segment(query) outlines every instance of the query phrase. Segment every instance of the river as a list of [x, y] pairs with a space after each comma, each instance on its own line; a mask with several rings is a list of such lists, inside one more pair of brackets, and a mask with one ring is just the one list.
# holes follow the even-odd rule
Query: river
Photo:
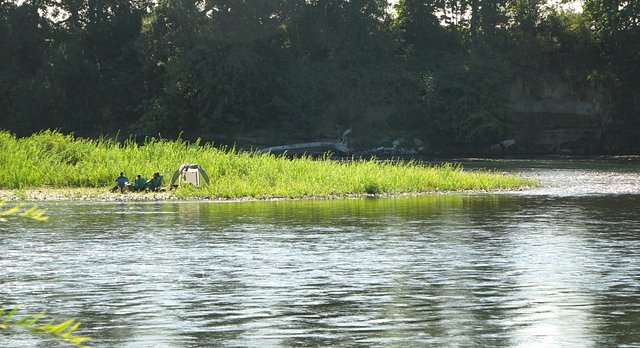
[[[466, 159], [461, 161], [467, 169], [484, 168], [513, 172], [541, 180], [541, 188], [510, 192], [425, 195], [408, 197], [299, 201], [225, 202], [42, 202], [51, 218], [48, 222], [14, 220], [0, 225], [0, 305], [22, 304], [20, 312], [33, 314], [46, 309], [51, 319], [79, 318], [83, 323], [77, 334], [92, 336], [92, 347], [493, 347], [640, 347], [640, 159], [633, 157], [588, 160], [492, 160]], [[58, 340], [17, 331], [14, 335], [0, 334], [0, 347], [48, 347]]]

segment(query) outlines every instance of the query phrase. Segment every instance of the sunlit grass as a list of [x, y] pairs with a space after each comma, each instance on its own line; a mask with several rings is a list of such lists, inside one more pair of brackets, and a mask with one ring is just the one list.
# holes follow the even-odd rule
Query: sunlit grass
[[209, 173], [211, 184], [202, 188], [180, 188], [173, 193], [180, 197], [238, 198], [242, 197], [263, 198], [283, 197], [288, 198], [340, 196], [345, 195], [415, 193], [439, 191], [508, 189], [525, 186], [535, 186], [536, 182], [515, 176], [490, 172], [469, 172], [456, 165], [425, 166], [416, 162], [381, 162], [374, 160], [355, 160], [338, 162], [325, 158], [315, 159], [307, 157], [291, 159], [283, 156], [216, 148], [211, 144], [190, 143], [183, 140], [147, 139], [140, 145], [131, 140], [121, 143], [103, 138], [95, 140], [79, 138], [54, 131], [44, 131], [25, 138], [17, 138], [6, 131], [0, 131], [0, 189], [63, 188], [112, 188], [116, 175], [122, 171], [132, 180], [138, 174], [148, 178], [157, 170], [164, 176], [166, 185], [175, 169], [187, 162], [200, 164]]

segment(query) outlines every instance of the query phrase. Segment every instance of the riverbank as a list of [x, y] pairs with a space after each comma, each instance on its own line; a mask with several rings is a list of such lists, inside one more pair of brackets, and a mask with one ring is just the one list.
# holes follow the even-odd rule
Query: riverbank
[[14, 201], [146, 201], [169, 200], [177, 200], [179, 199], [175, 194], [166, 192], [148, 193], [126, 193], [122, 194], [109, 192], [108, 188], [29, 188], [31, 189], [10, 190], [0, 190], [0, 200]]
[[[368, 194], [352, 194], [321, 196], [283, 197], [233, 197], [191, 196], [177, 195], [175, 191], [138, 193], [139, 192], [113, 193], [106, 188], [34, 188], [21, 190], [0, 190], [0, 201], [19, 202], [62, 201], [114, 202], [121, 201], [141, 202], [148, 201], [185, 201], [232, 202], [278, 200], [288, 200], [311, 199], [319, 200], [349, 198], [414, 196], [431, 194], [438, 195], [462, 193], [482, 193], [499, 192], [505, 190], [469, 190], [416, 192]], [[513, 190], [528, 189], [527, 185]]]
[[[391, 195], [470, 190], [486, 191], [512, 189], [537, 185], [536, 181], [513, 175], [487, 171], [465, 171], [461, 166], [447, 163], [428, 165], [413, 161], [379, 161], [375, 159], [357, 159], [334, 161], [327, 156], [319, 158], [306, 157], [290, 158], [284, 155], [241, 151], [231, 148], [218, 148], [211, 144], [190, 143], [182, 140], [148, 139], [141, 145], [133, 141], [123, 143], [102, 139], [95, 140], [78, 138], [53, 131], [45, 131], [26, 138], [17, 138], [6, 132], [0, 132], [0, 190], [14, 190], [5, 192], [6, 199], [39, 200], [65, 199], [108, 200], [206, 199], [211, 200], [326, 198], [366, 195]], [[124, 172], [132, 181], [137, 174], [149, 177], [150, 173], [160, 172], [164, 177], [165, 192], [147, 193], [109, 194], [119, 172]], [[182, 163], [197, 163], [208, 172], [210, 184], [199, 188], [187, 185], [172, 191], [168, 190], [173, 173]]]

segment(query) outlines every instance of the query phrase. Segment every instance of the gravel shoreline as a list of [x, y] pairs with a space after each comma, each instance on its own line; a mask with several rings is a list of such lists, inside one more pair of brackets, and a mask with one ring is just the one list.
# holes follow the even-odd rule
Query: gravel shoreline
[[352, 194], [336, 195], [316, 197], [269, 197], [265, 198], [247, 197], [226, 198], [220, 197], [196, 196], [177, 196], [171, 192], [139, 192], [113, 193], [106, 189], [80, 188], [58, 189], [50, 189], [7, 190], [0, 190], [0, 201], [4, 200], [12, 202], [63, 201], [90, 201], [99, 202], [122, 201], [192, 201], [215, 202], [234, 202], [257, 201], [295, 200], [306, 199], [317, 199], [321, 200], [345, 198], [376, 197], [391, 197], [426, 194], [443, 194], [452, 192], [432, 192], [414, 193], [382, 194]]
[[184, 200], [184, 198], [180, 198], [169, 192], [128, 192], [123, 194], [110, 192], [108, 188], [82, 188], [52, 189], [46, 188], [44, 189], [6, 190], [0, 190], [0, 200], [13, 201], [11, 202], [20, 201], [137, 201], [170, 200]]
[[441, 191], [394, 193], [366, 194], [349, 194], [314, 197], [269, 197], [265, 198], [249, 197], [226, 198], [222, 197], [194, 196], [176, 196], [172, 191], [154, 192], [139, 192], [113, 193], [107, 188], [43, 188], [19, 190], [6, 190], [0, 189], [0, 201], [21, 202], [54, 201], [90, 201], [99, 202], [122, 201], [188, 201], [221, 202], [267, 201], [312, 199], [321, 200], [347, 198], [380, 197], [393, 197], [426, 195], [469, 194], [492, 193], [510, 191], [519, 191], [527, 189], [527, 186], [522, 188], [487, 190], [463, 190]]
[[315, 197], [300, 197], [296, 198], [288, 197], [268, 197], [264, 198], [250, 197], [236, 197], [232, 198], [201, 196], [176, 196], [172, 191], [154, 192], [137, 192], [115, 193], [110, 192], [107, 188], [70, 188], [65, 189], [55, 188], [41, 188], [39, 189], [11, 190], [4, 190], [0, 189], [0, 201], [4, 200], [12, 202], [62, 201], [90, 201], [99, 202], [122, 201], [192, 201], [215, 202], [234, 202], [257, 201], [293, 200], [306, 199], [324, 199], [353, 198], [370, 196], [375, 197], [400, 196], [409, 194], [378, 194], [374, 195], [364, 194], [350, 194]]

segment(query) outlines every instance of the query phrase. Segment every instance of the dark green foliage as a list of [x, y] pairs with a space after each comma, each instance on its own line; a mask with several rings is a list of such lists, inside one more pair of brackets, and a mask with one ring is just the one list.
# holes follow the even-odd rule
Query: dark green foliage
[[545, 75], [553, 74], [569, 84], [575, 95], [588, 99], [597, 93], [611, 114], [607, 137], [620, 140], [609, 147], [621, 152], [635, 149], [640, 110], [637, 94], [640, 78], [639, 2], [624, 1], [585, 0], [583, 13], [552, 10], [546, 0], [400, 0], [392, 9], [385, 0], [264, 0], [260, 1], [108, 0], [15, 1], [1, 0], [0, 5], [0, 127], [25, 135], [44, 129], [59, 129], [80, 135], [123, 134], [178, 136], [233, 139], [235, 135], [267, 132], [284, 140], [305, 140], [328, 133], [328, 129], [355, 127], [354, 135], [377, 137], [379, 132], [407, 134], [439, 143], [443, 149], [491, 144], [508, 135], [512, 125], [505, 107], [513, 80], [520, 79], [534, 85]]
[[608, 139], [610, 147], [618, 152], [630, 152], [637, 153], [640, 149], [640, 144], [637, 140], [640, 127], [640, 99], [638, 95], [640, 84], [640, 2], [636, 1], [614, 0], [586, 0], [584, 5], [586, 15], [594, 32], [594, 37], [598, 45], [598, 53], [602, 63], [590, 76], [591, 80], [600, 85], [604, 90], [611, 102], [613, 118], [610, 127], [610, 133]]

